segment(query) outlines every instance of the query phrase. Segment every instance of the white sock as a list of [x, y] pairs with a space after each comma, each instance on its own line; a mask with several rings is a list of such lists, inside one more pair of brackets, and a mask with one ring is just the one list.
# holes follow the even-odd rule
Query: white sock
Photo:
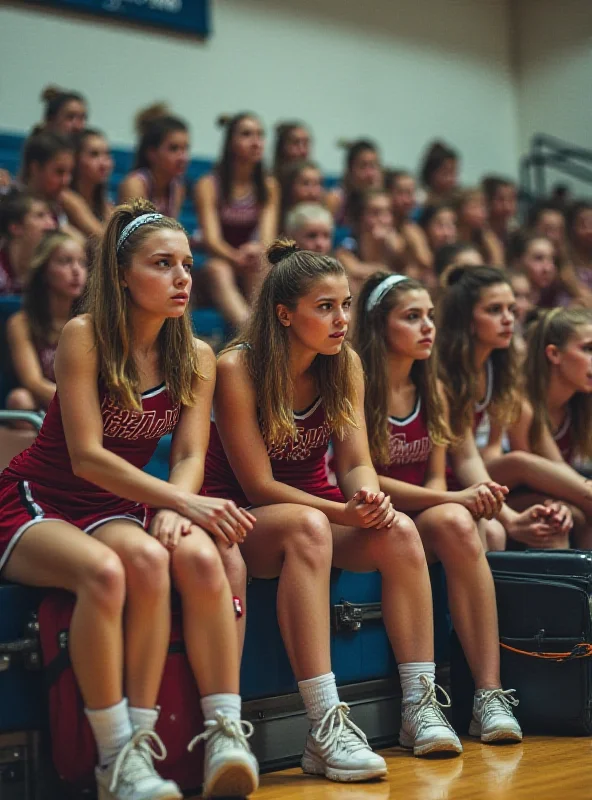
[[128, 710], [133, 731], [140, 730], [154, 730], [159, 714], [160, 708], [142, 708], [129, 706]]
[[241, 696], [237, 694], [223, 693], [216, 693], [201, 698], [201, 706], [204, 718], [204, 721], [215, 720], [215, 712], [219, 711], [225, 716], [232, 720], [241, 721]]
[[132, 738], [132, 727], [128, 710], [128, 702], [125, 697], [117, 704], [108, 708], [95, 710], [85, 709], [85, 713], [91, 726], [96, 741], [99, 758], [99, 766], [108, 767], [114, 762], [118, 754], [124, 746]]
[[418, 703], [425, 693], [425, 689], [419, 678], [420, 675], [424, 674], [429, 676], [434, 683], [435, 681], [435, 662], [408, 662], [410, 663], [399, 664], [398, 667], [404, 703]]
[[313, 678], [301, 681], [298, 684], [299, 691], [303, 700], [308, 718], [313, 728], [318, 724], [326, 712], [332, 707], [340, 702], [336, 685], [334, 673], [330, 672]]

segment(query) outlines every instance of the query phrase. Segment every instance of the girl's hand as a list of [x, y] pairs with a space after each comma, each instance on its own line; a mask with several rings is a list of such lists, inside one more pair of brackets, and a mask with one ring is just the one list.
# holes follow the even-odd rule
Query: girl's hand
[[254, 516], [244, 509], [237, 507], [232, 500], [209, 497], [188, 493], [183, 496], [182, 503], [183, 516], [187, 517], [193, 522], [204, 529], [218, 540], [230, 547], [235, 543], [242, 543], [247, 535], [251, 531], [256, 520]]
[[569, 507], [562, 503], [550, 500], [546, 500], [544, 504], [550, 511], [549, 522], [557, 531], [563, 534], [568, 534], [571, 530], [573, 526], [573, 518], [572, 513]]
[[365, 528], [390, 528], [396, 520], [396, 513], [390, 501], [390, 497], [380, 491], [378, 492], [362, 487], [345, 505], [346, 519], [345, 524]]
[[482, 482], [469, 487], [460, 491], [451, 493], [454, 497], [454, 502], [457, 502], [467, 508], [476, 520], [484, 518], [489, 520], [497, 516], [502, 508], [508, 489], [494, 482]]
[[165, 548], [171, 551], [175, 549], [179, 542], [181, 537], [190, 533], [193, 523], [187, 518], [170, 509], [162, 509], [157, 511], [151, 523], [149, 532], [154, 538], [158, 539]]

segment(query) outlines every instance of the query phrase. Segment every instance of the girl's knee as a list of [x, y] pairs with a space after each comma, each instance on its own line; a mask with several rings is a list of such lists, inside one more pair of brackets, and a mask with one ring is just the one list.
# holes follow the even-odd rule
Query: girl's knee
[[406, 515], [399, 512], [392, 527], [368, 532], [371, 542], [376, 543], [378, 550], [378, 559], [377, 568], [381, 570], [381, 566], [394, 563], [387, 554], [389, 551], [392, 555], [392, 559], [399, 563], [404, 563], [407, 568], [426, 568], [426, 560], [424, 548], [415, 523]]
[[438, 549], [441, 558], [458, 555], [464, 561], [473, 561], [481, 557], [484, 552], [477, 525], [469, 511], [462, 506], [443, 507], [434, 535], [434, 543]]
[[220, 592], [228, 583], [221, 556], [213, 542], [209, 539], [190, 547], [178, 549], [173, 555], [173, 570], [175, 582], [181, 590], [188, 589], [209, 594]]
[[12, 410], [36, 410], [38, 406], [31, 392], [24, 388], [16, 388], [9, 393], [6, 399], [6, 408]]
[[147, 535], [139, 539], [136, 543], [126, 554], [123, 559], [128, 579], [128, 591], [138, 591], [158, 594], [170, 591], [170, 558], [167, 549], [157, 540]]
[[76, 593], [78, 597], [87, 596], [94, 605], [116, 613], [121, 612], [124, 604], [126, 587], [125, 570], [122, 562], [115, 552], [108, 551], [98, 556], [80, 572], [80, 584], [77, 588]]
[[328, 518], [323, 512], [313, 508], [301, 508], [286, 533], [285, 542], [285, 551], [294, 550], [300, 557], [309, 558], [315, 567], [323, 563], [330, 566], [332, 555], [332, 531]]

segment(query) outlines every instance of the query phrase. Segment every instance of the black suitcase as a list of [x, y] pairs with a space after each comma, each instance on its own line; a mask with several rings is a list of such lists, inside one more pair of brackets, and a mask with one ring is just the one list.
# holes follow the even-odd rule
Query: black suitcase
[[[592, 731], [592, 551], [527, 550], [523, 552], [499, 552], [487, 554], [496, 588], [501, 650], [501, 676], [503, 687], [516, 689], [519, 704], [514, 711], [525, 732], [566, 735], [590, 735]], [[458, 730], [465, 733], [470, 719], [474, 686], [458, 640], [453, 633], [451, 645], [451, 687], [453, 696], [454, 720]]]

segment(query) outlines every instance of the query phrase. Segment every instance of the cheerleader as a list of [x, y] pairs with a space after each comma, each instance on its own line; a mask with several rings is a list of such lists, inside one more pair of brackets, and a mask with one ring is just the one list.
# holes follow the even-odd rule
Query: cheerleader
[[435, 336], [434, 307], [428, 292], [419, 281], [403, 276], [378, 273], [367, 281], [359, 297], [355, 341], [365, 372], [365, 414], [371, 453], [382, 491], [390, 496], [397, 507], [411, 515], [422, 539], [428, 563], [442, 562], [446, 575], [452, 620], [472, 671], [476, 688], [470, 732], [484, 742], [521, 741], [521, 729], [512, 713], [512, 706], [517, 704], [512, 691], [501, 689], [499, 669], [499, 642], [494, 584], [477, 529], [476, 519], [491, 519], [500, 512], [507, 489], [494, 482], [481, 482], [460, 491], [446, 491], [446, 448], [452, 442], [443, 390], [438, 384], [432, 351]]
[[[171, 582], [181, 595], [187, 654], [201, 692], [206, 731], [196, 737], [206, 740], [204, 796], [245, 795], [257, 787], [257, 765], [245, 738], [253, 729], [240, 719], [239, 666], [232, 596], [213, 538], [228, 546], [247, 536], [254, 518], [230, 501], [200, 497], [216, 363], [210, 348], [192, 337], [188, 308], [192, 259], [186, 234], [176, 221], [158, 214], [150, 203], [139, 201], [117, 208], [107, 226], [93, 269], [82, 315], [64, 325], [55, 360], [56, 392], [35, 443], [12, 461], [0, 477], [0, 568], [2, 577], [20, 584], [67, 589], [77, 597], [70, 632], [70, 655], [99, 754], [96, 776], [99, 800], [181, 800], [180, 788], [156, 774], [151, 757], [165, 758], [165, 747], [153, 729], [159, 713], [155, 705], [169, 644]], [[173, 433], [170, 482], [159, 480], [142, 471], [162, 435]]]
[[[336, 259], [297, 249], [291, 242], [275, 242], [266, 253], [271, 265], [247, 330], [219, 356], [218, 381], [203, 492], [251, 505], [257, 527], [239, 550], [228, 551], [229, 557], [243, 555], [249, 575], [265, 578], [279, 577], [278, 621], [311, 725], [302, 763], [304, 771], [344, 782], [385, 775], [384, 759], [372, 753], [362, 732], [349, 720], [349, 708], [340, 701], [330, 663], [329, 632], [329, 578], [331, 566], [358, 572], [381, 572], [383, 618], [399, 667], [403, 692], [401, 743], [419, 756], [438, 751], [461, 752], [462, 746], [443, 714], [436, 696], [431, 590], [425, 556], [416, 527], [410, 518], [394, 511], [388, 495], [382, 491], [370, 457], [364, 421], [364, 386], [360, 359], [344, 340], [348, 329], [351, 297], [345, 270]], [[333, 442], [337, 487], [329, 482], [325, 463], [329, 440]]]
[[[475, 483], [492, 480], [484, 461], [490, 457], [486, 446], [481, 454], [474, 439], [477, 429], [487, 416], [491, 425], [503, 429], [516, 420], [520, 412], [519, 364], [513, 340], [515, 312], [515, 299], [508, 279], [502, 271], [490, 266], [459, 267], [449, 272], [447, 289], [442, 298], [440, 307], [438, 356], [440, 373], [450, 411], [451, 429], [457, 441], [451, 449], [451, 462], [448, 474], [449, 486], [467, 487]], [[572, 525], [571, 512], [562, 504], [534, 504], [519, 512], [512, 509], [505, 503], [495, 519], [487, 523], [485, 535], [489, 549], [505, 548], [506, 537], [532, 547], [555, 546], [566, 541]]]

